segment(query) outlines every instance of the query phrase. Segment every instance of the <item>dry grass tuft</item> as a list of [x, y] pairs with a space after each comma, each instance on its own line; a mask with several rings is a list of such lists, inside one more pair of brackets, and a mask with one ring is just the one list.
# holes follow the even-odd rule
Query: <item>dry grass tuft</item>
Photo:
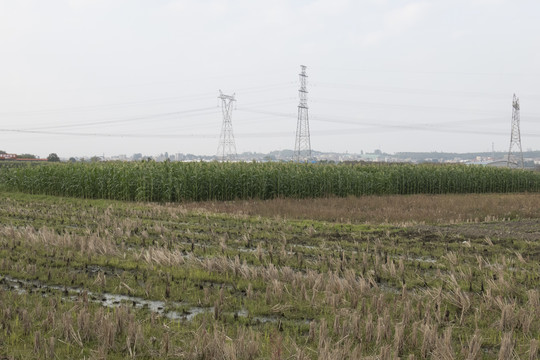
[[435, 346], [437, 341], [437, 329], [433, 326], [428, 323], [423, 325], [423, 341], [421, 347], [421, 354], [423, 359], [429, 358], [428, 357]]
[[461, 310], [460, 323], [462, 326], [464, 319], [465, 313], [470, 309], [471, 305], [471, 300], [469, 296], [466, 292], [462, 290], [457, 281], [453, 273], [449, 277], [449, 283], [451, 288], [449, 292], [447, 292], [445, 296], [449, 302], [456, 306]]
[[538, 359], [539, 347], [539, 340], [537, 339], [531, 339], [529, 353], [529, 360], [533, 360]]
[[455, 355], [452, 346], [452, 329], [453, 328], [449, 327], [444, 330], [442, 337], [437, 337], [435, 343], [435, 347], [433, 351], [433, 358], [443, 360], [451, 360], [455, 359]]
[[399, 323], [395, 325], [394, 338], [394, 352], [396, 356], [401, 356], [404, 346], [404, 325], [401, 323]]
[[480, 358], [481, 356], [481, 352], [480, 354], [482, 340], [481, 336], [479, 334], [478, 329], [474, 334], [469, 341], [468, 345], [464, 352], [464, 356], [465, 360], [476, 360]]
[[498, 360], [507, 360], [512, 358], [514, 349], [514, 343], [512, 338], [513, 336], [512, 332], [507, 332], [503, 334], [501, 342], [500, 350], [498, 356]]

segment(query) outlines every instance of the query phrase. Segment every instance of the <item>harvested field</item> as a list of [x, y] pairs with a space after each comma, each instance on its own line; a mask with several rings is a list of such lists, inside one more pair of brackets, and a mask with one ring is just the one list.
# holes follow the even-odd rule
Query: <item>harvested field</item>
[[[221, 203], [161, 204], [63, 198], [4, 192], [0, 196], [0, 358], [53, 358], [318, 359], [475, 359], [508, 358], [509, 354], [521, 359], [537, 358], [540, 333], [540, 255], [537, 195], [456, 195], [297, 200], [247, 201]], [[341, 215], [328, 216], [324, 209], [342, 209]], [[409, 206], [411, 210], [405, 218], [398, 213]], [[416, 210], [425, 205], [440, 212]]]

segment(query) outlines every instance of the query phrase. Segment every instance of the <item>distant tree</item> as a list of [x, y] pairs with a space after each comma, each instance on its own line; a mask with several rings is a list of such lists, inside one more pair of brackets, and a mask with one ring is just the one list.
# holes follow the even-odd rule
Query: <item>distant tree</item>
[[77, 161], [74, 157], [70, 157], [68, 161], [72, 163], [76, 162]]
[[36, 156], [32, 154], [25, 154], [27, 153], [23, 154], [17, 155], [18, 158], [29, 159], [36, 159]]
[[101, 158], [97, 156], [94, 156], [90, 158], [90, 161], [93, 162], [97, 162], [101, 161]]
[[48, 161], [51, 162], [60, 162], [60, 159], [56, 153], [51, 153], [47, 158]]
[[7, 154], [5, 151], [1, 150], [0, 149], [0, 154]]

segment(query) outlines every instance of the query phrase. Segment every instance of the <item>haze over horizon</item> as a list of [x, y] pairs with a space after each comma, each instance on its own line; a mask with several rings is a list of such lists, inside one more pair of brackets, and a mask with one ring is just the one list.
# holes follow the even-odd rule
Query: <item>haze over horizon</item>
[[0, 150], [16, 153], [31, 153], [44, 157], [53, 152], [62, 157], [128, 154], [190, 153], [210, 156], [216, 153], [222, 120], [218, 99], [219, 91], [236, 95], [237, 102], [231, 118], [238, 152], [263, 152], [294, 148], [297, 112], [300, 64], [307, 65], [311, 146], [316, 151], [361, 153], [379, 149], [385, 152], [476, 152], [509, 149], [513, 93], [520, 97], [522, 150], [539, 148], [540, 130], [540, 68], [540, 24], [537, 20], [540, 8], [538, 1], [474, 0], [409, 1], [405, 0], [313, 0], [264, 2], [243, 0], [62, 0], [0, 0]]

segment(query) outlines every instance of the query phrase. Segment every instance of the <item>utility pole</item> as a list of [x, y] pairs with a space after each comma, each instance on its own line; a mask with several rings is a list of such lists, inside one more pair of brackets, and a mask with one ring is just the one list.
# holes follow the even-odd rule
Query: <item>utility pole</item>
[[522, 150], [520, 131], [520, 110], [519, 97], [518, 99], [514, 93], [513, 97], [512, 110], [512, 121], [511, 134], [510, 145], [508, 154], [507, 159], [507, 167], [516, 167], [523, 168], [524, 166]]
[[222, 161], [227, 161], [236, 160], [236, 149], [232, 126], [231, 117], [233, 108], [232, 107], [233, 102], [236, 101], [235, 95], [224, 95], [220, 89], [220, 96], [217, 98], [221, 99], [221, 103], [223, 118], [222, 128], [221, 130], [220, 141], [217, 152], [217, 157]]
[[310, 136], [308, 112], [307, 97], [307, 83], [306, 66], [301, 65], [300, 82], [299, 96], [298, 115], [296, 135], [294, 158], [296, 162], [307, 162], [311, 157], [311, 151]]

